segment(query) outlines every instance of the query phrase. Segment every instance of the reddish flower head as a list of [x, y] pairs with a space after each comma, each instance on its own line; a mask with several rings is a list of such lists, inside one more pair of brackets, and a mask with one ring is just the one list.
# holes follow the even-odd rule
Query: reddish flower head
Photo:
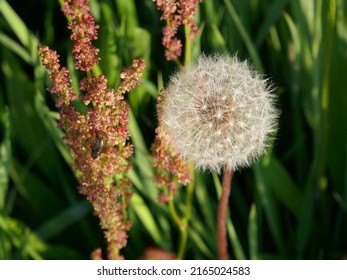
[[[128, 158], [133, 154], [133, 148], [129, 142], [128, 117], [129, 108], [123, 95], [140, 84], [139, 80], [145, 66], [142, 59], [135, 58], [131, 67], [121, 73], [122, 82], [117, 90], [112, 89], [107, 86], [108, 81], [104, 75], [92, 76], [90, 71], [99, 60], [97, 56], [99, 50], [92, 45], [91, 41], [97, 39], [97, 27], [90, 12], [87, 0], [65, 0], [66, 5], [62, 9], [67, 17], [71, 19], [69, 26], [72, 32], [71, 39], [74, 40], [73, 52], [76, 69], [87, 72], [88, 76], [80, 81], [80, 90], [84, 93], [78, 97], [73, 91], [71, 84], [71, 79], [68, 69], [60, 66], [58, 56], [55, 51], [50, 50], [47, 46], [40, 46], [39, 50], [43, 66], [47, 68], [53, 83], [51, 92], [57, 95], [56, 106], [61, 107], [58, 125], [65, 133], [64, 139], [74, 156], [73, 168], [80, 183], [80, 192], [85, 195], [93, 205], [95, 213], [98, 217], [108, 243], [108, 258], [122, 258], [119, 254], [119, 250], [125, 246], [127, 241], [127, 232], [130, 226], [124, 210], [131, 195], [130, 188], [131, 184], [125, 175], [131, 166]], [[83, 114], [75, 110], [70, 102], [78, 98], [87, 105], [92, 104], [92, 108], [86, 107], [88, 112]], [[95, 251], [93, 258], [101, 257], [101, 251]]]
[[72, 19], [68, 26], [72, 33], [70, 39], [74, 41], [74, 45], [72, 51], [74, 57], [75, 63], [75, 68], [82, 71], [86, 71], [91, 70], [94, 66], [101, 59], [97, 56], [99, 52], [99, 49], [93, 46], [91, 42], [92, 40], [96, 40], [98, 37], [97, 30], [99, 26], [95, 24], [94, 18], [90, 13], [90, 8], [88, 4], [89, 0], [65, 0], [65, 5], [61, 8], [66, 17]]
[[188, 25], [190, 28], [189, 39], [193, 39], [198, 33], [198, 28], [194, 22], [193, 18], [196, 12], [198, 2], [202, 2], [202, 0], [156, 0], [156, 5], [158, 9], [162, 11], [161, 20], [165, 20], [167, 24], [163, 29], [163, 36], [162, 43], [165, 48], [165, 55], [168, 60], [174, 60], [178, 58], [181, 54], [182, 50], [182, 44], [181, 40], [176, 37], [178, 28], [181, 24]]

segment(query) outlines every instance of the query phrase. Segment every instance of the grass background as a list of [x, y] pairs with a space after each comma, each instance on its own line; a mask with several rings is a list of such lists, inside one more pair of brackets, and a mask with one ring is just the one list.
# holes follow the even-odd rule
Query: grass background
[[[347, 175], [347, 1], [338, 0], [203, 0], [196, 17], [202, 31], [193, 44], [193, 58], [201, 53], [226, 52], [232, 54], [236, 53], [243, 59], [248, 59], [276, 85], [280, 114], [279, 129], [273, 149], [251, 168], [236, 173], [233, 180], [228, 226], [230, 258], [239, 259], [347, 259]], [[47, 74], [39, 64], [37, 44], [45, 44], [58, 51], [63, 65], [68, 65], [73, 74], [75, 91], [80, 73], [73, 70], [69, 35], [59, 2], [55, 0], [38, 1], [0, 0], [0, 259], [88, 259], [91, 251], [100, 246], [105, 246], [101, 230], [89, 204], [77, 191], [78, 184], [69, 166], [72, 158], [61, 140], [62, 132], [56, 128], [57, 112], [52, 98], [46, 89], [49, 85]], [[132, 58], [136, 56], [144, 58], [147, 66], [143, 79], [143, 86], [127, 95], [132, 111], [129, 125], [135, 146], [134, 167], [129, 174], [136, 192], [131, 201], [129, 211], [133, 226], [129, 234], [128, 245], [122, 252], [127, 259], [138, 259], [146, 247], [155, 246], [176, 253], [178, 231], [170, 217], [167, 206], [157, 202], [157, 188], [152, 180], [153, 172], [149, 150], [156, 126], [155, 97], [176, 68], [175, 64], [166, 61], [161, 43], [161, 27], [160, 16], [152, 0], [92, 0], [90, 6], [100, 28], [97, 44], [101, 51], [101, 69], [106, 75], [112, 87], [118, 87], [120, 70], [130, 65]], [[219, 178], [208, 173], [197, 174], [186, 259], [216, 259], [216, 217], [218, 197], [220, 191]], [[182, 188], [176, 198], [177, 207], [182, 209], [186, 192]]]

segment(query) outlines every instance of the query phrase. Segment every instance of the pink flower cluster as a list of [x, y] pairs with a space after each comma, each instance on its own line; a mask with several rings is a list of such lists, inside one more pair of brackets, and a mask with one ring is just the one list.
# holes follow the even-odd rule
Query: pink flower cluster
[[[40, 46], [39, 50], [43, 66], [47, 68], [50, 73], [50, 78], [53, 82], [51, 92], [57, 95], [56, 106], [61, 108], [58, 126], [65, 131], [64, 139], [74, 156], [73, 168], [80, 182], [80, 191], [93, 205], [95, 213], [99, 217], [101, 226], [104, 231], [108, 246], [108, 259], [122, 259], [118, 251], [125, 246], [127, 241], [127, 232], [130, 226], [125, 209], [131, 194], [130, 188], [131, 184], [125, 174], [131, 166], [128, 159], [133, 154], [133, 146], [129, 143], [128, 116], [129, 108], [124, 98], [124, 94], [135, 88], [140, 83], [139, 79], [142, 75], [145, 65], [143, 59], [135, 58], [131, 67], [121, 73], [122, 82], [117, 90], [108, 87], [105, 75], [92, 76], [90, 71], [99, 60], [97, 56], [99, 50], [92, 46], [91, 41], [97, 39], [97, 27], [91, 14], [88, 4], [88, 0], [65, 0], [65, 5], [62, 9], [67, 17], [72, 18], [68, 28], [72, 30], [71, 38], [74, 42], [73, 51], [75, 68], [87, 72], [87, 76], [80, 81], [80, 89], [84, 94], [78, 96], [73, 92], [69, 70], [65, 67], [60, 67], [58, 54], [46, 46]], [[92, 104], [85, 115], [77, 110], [70, 102], [79, 98], [86, 105]]]
[[171, 199], [173, 194], [177, 192], [177, 187], [179, 184], [183, 185], [187, 185], [191, 180], [191, 176], [189, 172], [189, 168], [187, 163], [173, 150], [170, 140], [159, 126], [156, 130], [156, 137], [154, 142], [151, 147], [153, 159], [153, 166], [156, 168], [157, 172], [154, 177], [154, 181], [156, 182], [159, 187], [161, 192], [159, 196], [159, 202], [166, 202]]
[[72, 19], [68, 26], [72, 33], [70, 37], [71, 40], [74, 41], [74, 45], [72, 51], [74, 59], [75, 68], [84, 71], [91, 70], [96, 63], [101, 59], [97, 56], [99, 52], [99, 49], [93, 46], [91, 42], [93, 40], [97, 40], [98, 36], [97, 30], [99, 26], [95, 24], [94, 18], [90, 13], [90, 7], [88, 4], [88, 0], [65, 0], [65, 5], [61, 8], [66, 17]]
[[181, 54], [182, 50], [182, 44], [181, 40], [177, 38], [178, 27], [183, 24], [189, 26], [190, 30], [189, 39], [194, 39], [198, 32], [198, 28], [194, 22], [193, 17], [196, 12], [198, 2], [202, 2], [202, 0], [156, 0], [156, 5], [158, 9], [162, 11], [161, 20], [165, 20], [167, 24], [163, 29], [163, 34], [162, 45], [166, 48], [165, 53], [167, 60], [174, 60], [178, 58]]

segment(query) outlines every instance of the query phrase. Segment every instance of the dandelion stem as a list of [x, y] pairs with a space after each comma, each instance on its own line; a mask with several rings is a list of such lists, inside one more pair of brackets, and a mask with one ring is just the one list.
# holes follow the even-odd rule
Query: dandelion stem
[[218, 206], [217, 225], [217, 229], [218, 251], [218, 256], [220, 260], [224, 260], [228, 259], [228, 253], [227, 234], [226, 227], [229, 198], [230, 196], [232, 176], [232, 172], [231, 168], [226, 168], [224, 171], [222, 185], [222, 191]]

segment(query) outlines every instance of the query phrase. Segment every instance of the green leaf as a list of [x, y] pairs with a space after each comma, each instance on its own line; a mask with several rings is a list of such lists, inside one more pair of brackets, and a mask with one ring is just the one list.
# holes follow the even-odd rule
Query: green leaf
[[231, 1], [232, 0], [223, 0], [224, 3], [226, 7], [227, 11], [233, 20], [236, 27], [239, 33], [245, 44], [250, 56], [251, 57], [256, 69], [259, 71], [263, 71], [263, 66], [260, 58], [259, 55], [256, 50], [255, 46], [242, 22]]
[[270, 230], [274, 239], [275, 243], [282, 254], [285, 255], [285, 248], [284, 244], [283, 235], [281, 231], [281, 226], [279, 216], [279, 211], [277, 206], [276, 201], [271, 194], [269, 187], [269, 182], [268, 184], [266, 173], [267, 172], [264, 168], [266, 165], [266, 161], [265, 156], [259, 164], [254, 164], [253, 168], [255, 175], [257, 192], [259, 196], [261, 204], [265, 211], [266, 216], [269, 224]]
[[36, 94], [35, 95], [35, 105], [38, 115], [45, 126], [50, 136], [63, 157], [68, 165], [71, 165], [73, 161], [73, 157], [71, 153], [65, 144], [62, 139], [63, 136], [63, 132], [57, 127], [57, 123], [56, 118], [54, 118], [52, 113], [48, 108], [44, 101], [42, 94], [38, 93]]
[[188, 232], [190, 241], [188, 241], [188, 251], [191, 250], [194, 254], [198, 254], [195, 252], [199, 251], [199, 253], [203, 254], [204, 258], [211, 259], [216, 259], [216, 235], [212, 236], [210, 235], [213, 233], [206, 229], [205, 225], [203, 223], [204, 221], [200, 219], [193, 214], [193, 216], [189, 223]]
[[265, 16], [265, 20], [262, 23], [260, 28], [258, 28], [258, 33], [255, 40], [255, 44], [256, 48], [259, 48], [262, 44], [266, 37], [269, 32], [270, 28], [277, 22], [287, 4], [288, 4], [289, 0], [276, 0], [271, 3], [267, 8], [267, 12]]
[[0, 215], [0, 259], [11, 259], [15, 258], [26, 259], [35, 259], [37, 260], [42, 259], [42, 254], [47, 248], [45, 244], [24, 224], [18, 220]]
[[202, 213], [204, 222], [205, 222], [205, 227], [207, 227], [208, 231], [209, 232], [215, 234], [216, 232], [216, 227], [215, 214], [214, 216], [215, 209], [212, 205], [212, 202], [209, 194], [207, 190], [207, 186], [205, 181], [203, 180], [207, 178], [199, 174], [198, 173], [195, 177], [196, 186], [195, 187], [195, 194], [197, 201], [199, 205], [199, 209]]
[[135, 212], [141, 222], [154, 240], [157, 244], [162, 245], [163, 243], [163, 238], [151, 212], [143, 200], [139, 195], [135, 194], [134, 194], [131, 199], [131, 207]]
[[19, 44], [8, 36], [7, 35], [0, 32], [0, 43], [11, 51], [15, 53], [23, 60], [29, 64], [32, 63], [32, 60], [30, 55], [26, 49], [24, 48]]
[[297, 259], [302, 259], [304, 255], [306, 247], [309, 241], [310, 237], [313, 233], [312, 230], [314, 222], [314, 211], [316, 207], [315, 202], [315, 191], [316, 185], [313, 180], [314, 180], [311, 170], [307, 184], [305, 187], [303, 202], [303, 206], [301, 210], [301, 214], [299, 218], [295, 245], [296, 253], [295, 251]]
[[65, 209], [60, 213], [54, 217], [51, 218], [46, 222], [40, 226], [35, 231], [36, 233], [42, 240], [47, 241], [55, 237], [75, 223], [79, 221], [92, 211], [92, 206], [87, 200], [83, 200]]
[[141, 131], [133, 114], [131, 110], [129, 113], [129, 129], [131, 134], [131, 138], [133, 143], [136, 148], [136, 153], [140, 156], [139, 160], [142, 164], [142, 162], [147, 163], [140, 167], [144, 175], [145, 174], [151, 177], [153, 173], [150, 162], [150, 155], [147, 148], [143, 137]]
[[136, 27], [138, 27], [138, 20], [135, 3], [134, 0], [129, 0], [125, 1], [121, 0], [114, 0], [117, 7], [118, 17], [120, 18], [124, 18], [126, 23], [126, 28], [127, 32], [131, 33], [134, 29]]
[[303, 196], [299, 188], [295, 184], [292, 179], [283, 166], [275, 157], [276, 156], [270, 155], [268, 161], [264, 162], [263, 167], [265, 177], [268, 184], [271, 187], [274, 194], [288, 209], [288, 210], [298, 218], [301, 212], [301, 208], [303, 201]]
[[37, 51], [38, 41], [36, 37], [34, 36], [21, 19], [8, 3], [4, 0], [0, 1], [0, 12], [3, 16], [21, 43], [31, 55], [32, 59], [33, 64], [37, 56]]
[[251, 260], [255, 260], [259, 259], [258, 252], [258, 235], [257, 216], [257, 209], [255, 204], [252, 204], [249, 215], [248, 226], [248, 240], [249, 244], [250, 258]]
[[212, 24], [211, 27], [212, 30], [211, 31], [210, 39], [213, 43], [215, 49], [221, 51], [226, 51], [227, 49], [226, 43], [224, 38], [217, 26], [218, 25]]
[[2, 143], [0, 145], [0, 214], [4, 213], [6, 205], [6, 197], [8, 189], [9, 177], [9, 169], [11, 158], [11, 152], [10, 129], [10, 121], [9, 110], [6, 108], [5, 112], [1, 115], [0, 116], [4, 124], [5, 130], [4, 138]]

